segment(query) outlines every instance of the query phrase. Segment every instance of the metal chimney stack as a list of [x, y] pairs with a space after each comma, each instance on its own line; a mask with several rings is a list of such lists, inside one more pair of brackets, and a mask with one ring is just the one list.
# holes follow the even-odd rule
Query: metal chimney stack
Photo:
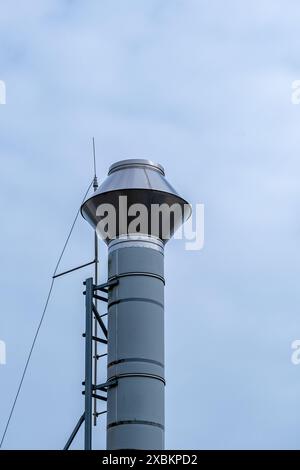
[[[176, 203], [185, 208], [181, 215], [174, 215], [169, 219], [171, 235], [191, 215], [191, 209], [187, 202], [181, 198], [167, 181], [162, 166], [151, 161], [142, 159], [131, 159], [117, 162], [110, 167], [108, 176], [100, 187], [81, 207], [82, 214], [95, 230], [103, 217], [97, 211], [98, 207], [104, 204], [112, 204], [116, 211], [117, 223], [115, 236], [102, 231], [101, 235], [108, 245], [108, 280], [118, 279], [118, 284], [108, 291], [108, 348], [107, 381], [117, 379], [117, 385], [107, 390], [107, 449], [164, 449], [164, 389], [165, 385], [164, 360], [164, 248], [166, 240], [161, 222], [154, 233], [151, 228], [151, 205], [156, 204], [165, 204], [169, 207]], [[118, 220], [123, 217], [120, 206], [120, 196], [126, 196], [128, 208], [137, 203], [144, 204], [148, 210], [149, 230], [145, 233], [133, 233]]]

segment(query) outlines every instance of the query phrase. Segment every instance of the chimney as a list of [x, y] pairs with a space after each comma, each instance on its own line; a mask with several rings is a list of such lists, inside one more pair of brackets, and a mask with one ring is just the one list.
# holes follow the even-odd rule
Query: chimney
[[118, 284], [111, 288], [108, 295], [108, 345], [107, 380], [115, 381], [117, 385], [108, 389], [107, 396], [107, 449], [164, 449], [164, 392], [165, 384], [164, 361], [164, 251], [165, 245], [175, 232], [191, 215], [191, 206], [183, 199], [166, 180], [163, 166], [144, 159], [130, 159], [117, 162], [110, 167], [107, 177], [99, 188], [81, 207], [82, 215], [105, 241], [108, 246], [108, 280], [118, 280]]

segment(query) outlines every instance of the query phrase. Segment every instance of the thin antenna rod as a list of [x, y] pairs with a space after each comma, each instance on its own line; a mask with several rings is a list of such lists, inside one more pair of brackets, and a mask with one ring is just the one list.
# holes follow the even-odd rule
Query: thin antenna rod
[[[98, 240], [96, 231], [95, 229], [94, 238], [94, 255], [95, 263], [94, 280], [94, 284], [97, 285], [98, 283], [98, 265], [99, 261], [98, 246]], [[97, 382], [97, 378], [98, 356], [98, 346], [97, 341], [94, 341], [94, 349], [93, 353], [94, 357], [93, 365], [94, 371], [93, 377], [93, 381], [96, 386]], [[94, 171], [94, 175], [93, 186], [95, 192], [98, 188], [98, 183], [96, 169], [96, 161], [95, 140], [94, 136], [92, 140], [93, 144], [93, 151]], [[98, 411], [97, 410], [97, 400], [98, 399], [94, 398], [93, 403], [93, 423], [95, 427], [97, 424]], [[94, 315], [94, 336], [97, 337], [98, 325], [96, 317]], [[95, 299], [95, 305], [97, 310], [97, 299]]]
[[95, 140], [93, 136], [93, 153], [94, 169], [94, 177], [97, 178], [96, 165], [96, 159], [95, 144]]

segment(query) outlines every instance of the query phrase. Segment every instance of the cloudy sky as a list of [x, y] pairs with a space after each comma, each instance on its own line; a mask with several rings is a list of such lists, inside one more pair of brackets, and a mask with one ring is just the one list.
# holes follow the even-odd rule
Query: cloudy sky
[[[171, 241], [166, 250], [166, 447], [176, 449], [299, 448], [299, 427], [300, 367], [291, 363], [291, 342], [300, 338], [299, 243], [300, 106], [291, 104], [292, 81], [300, 78], [300, 3], [296, 0], [94, 0], [82, 2], [67, 0], [2, 0], [0, 10], [0, 80], [6, 81], [6, 105], [0, 105], [1, 310], [0, 339], [7, 343], [7, 365], [0, 365], [0, 434], [4, 427], [42, 309], [57, 258], [83, 195], [92, 177], [91, 138], [95, 135], [99, 180], [105, 178], [109, 164], [124, 158], [145, 157], [161, 163], [174, 187], [190, 202], [205, 204], [205, 245], [203, 251], [185, 251], [183, 242]], [[92, 272], [89, 268], [56, 281], [48, 310], [3, 448], [24, 449], [61, 449], [82, 411], [83, 347], [84, 306], [81, 283]], [[79, 220], [60, 269], [68, 268], [92, 259], [92, 231], [85, 221]], [[104, 421], [94, 431], [94, 448], [104, 448]], [[106, 249], [101, 243], [101, 278], [105, 281]], [[82, 447], [82, 435], [78, 436], [73, 448]]]

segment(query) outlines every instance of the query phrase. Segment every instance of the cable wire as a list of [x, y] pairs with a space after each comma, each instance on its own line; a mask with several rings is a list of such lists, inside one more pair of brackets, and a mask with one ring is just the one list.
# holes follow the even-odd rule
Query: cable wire
[[[53, 288], [55, 279], [52, 276], [52, 279], [42, 314], [35, 334], [30, 349], [17, 390], [10, 412], [0, 443], [0, 449], [3, 443], [14, 411], [24, 380], [29, 364], [34, 348], [37, 338], [45, 316]], [[72, 224], [65, 242], [55, 267], [53, 274], [55, 276], [71, 236], [80, 212], [80, 206], [74, 220]], [[84, 202], [92, 186], [93, 180], [89, 185], [82, 200], [82, 204]]]

